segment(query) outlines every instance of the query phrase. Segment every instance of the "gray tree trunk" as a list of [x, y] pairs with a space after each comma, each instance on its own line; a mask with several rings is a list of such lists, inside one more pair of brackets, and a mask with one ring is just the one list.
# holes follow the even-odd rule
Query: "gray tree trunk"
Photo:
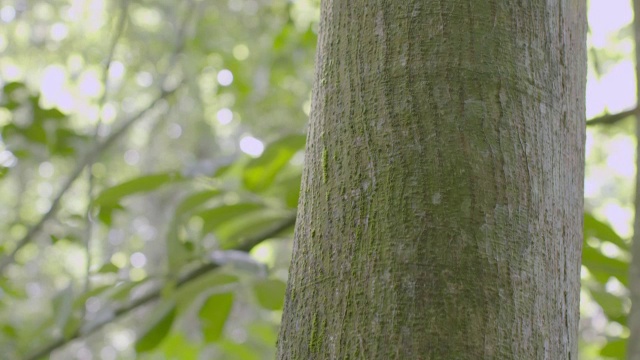
[[[632, 360], [640, 360], [640, 210], [640, 170], [636, 175], [635, 204], [634, 232], [631, 249], [632, 259], [630, 263], [629, 285], [630, 295], [632, 305], [630, 313], [628, 317], [628, 325], [630, 332], [627, 342], [627, 359]], [[637, 169], [640, 169], [640, 20], [639, 16], [640, 12], [640, 0], [633, 0], [634, 16], [634, 26], [635, 48], [637, 90], [636, 121], [636, 134], [637, 142], [636, 161]]]
[[315, 86], [306, 158], [290, 276], [278, 347], [278, 359], [437, 359], [577, 359], [577, 330], [579, 314], [579, 277], [582, 236], [584, 145], [585, 130], [584, 103], [586, 64], [585, 38], [586, 28], [584, 0], [529, 0], [525, 1], [467, 0], [327, 0], [322, 3]]

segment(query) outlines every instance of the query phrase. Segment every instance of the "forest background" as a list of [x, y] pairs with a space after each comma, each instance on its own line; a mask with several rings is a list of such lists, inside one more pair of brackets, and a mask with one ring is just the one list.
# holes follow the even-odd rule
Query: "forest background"
[[[0, 353], [6, 359], [37, 359], [50, 354], [52, 359], [273, 359], [284, 294], [301, 173], [319, 16], [319, 0], [184, 0], [7, 0], [0, 3], [0, 241]], [[629, 310], [628, 271], [634, 211], [635, 150], [634, 115], [636, 93], [632, 4], [629, 0], [590, 0], [589, 7], [585, 221], [581, 300], [580, 359], [623, 359]]]

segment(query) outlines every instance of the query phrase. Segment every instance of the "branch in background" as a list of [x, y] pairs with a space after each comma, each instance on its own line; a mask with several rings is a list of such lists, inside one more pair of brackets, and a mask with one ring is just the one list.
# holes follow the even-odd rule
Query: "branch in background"
[[86, 166], [94, 162], [103, 152], [117, 141], [122, 136], [126, 133], [129, 128], [150, 111], [159, 103], [177, 90], [181, 84], [170, 90], [162, 90], [161, 94], [144, 109], [127, 120], [124, 123], [121, 127], [102, 142], [95, 146], [78, 164], [61, 188], [52, 202], [51, 206], [47, 212], [27, 231], [26, 235], [20, 239], [11, 253], [3, 258], [0, 262], [0, 273], [4, 272], [7, 267], [15, 261], [15, 257], [18, 251], [30, 242], [33, 237], [38, 234], [47, 220], [54, 216], [58, 209], [62, 198], [81, 174]]
[[616, 123], [626, 118], [635, 114], [638, 110], [638, 107], [633, 109], [629, 110], [618, 113], [604, 115], [587, 120], [586, 124], [587, 126], [600, 125], [600, 124], [604, 125], [608, 125]]
[[[162, 293], [162, 286], [131, 302], [114, 310], [114, 315], [110, 318], [96, 324], [84, 332], [79, 331], [84, 327], [80, 325], [77, 330], [66, 338], [62, 337], [57, 338], [37, 352], [25, 358], [25, 360], [36, 360], [46, 356], [55, 350], [64, 346], [74, 340], [85, 337], [97, 331], [105, 326], [119, 319], [133, 310], [160, 298]], [[290, 228], [295, 224], [296, 216], [293, 214], [271, 228], [260, 234], [244, 240], [241, 244], [233, 249], [239, 251], [250, 251], [254, 247], [264, 241], [274, 237], [286, 230]], [[178, 289], [183, 286], [218, 268], [220, 265], [209, 262], [189, 272], [180, 278], [177, 284]]]
[[[100, 141], [99, 136], [103, 123], [102, 111], [106, 102], [108, 97], [109, 79], [109, 73], [117, 45], [123, 33], [126, 23], [129, 0], [122, 0], [119, 19], [108, 51], [106, 60], [103, 68], [102, 81], [104, 88], [102, 95], [98, 103], [99, 115], [94, 129], [93, 140], [96, 143]], [[88, 189], [87, 190], [88, 200], [86, 213], [85, 246], [85, 253], [86, 259], [84, 289], [85, 293], [90, 287], [90, 270], [92, 265], [91, 248], [91, 239], [93, 235], [93, 222], [91, 219], [91, 213], [94, 205], [93, 196], [95, 185], [95, 178], [91, 170], [93, 163], [93, 159], [89, 159], [90, 162], [84, 166], [88, 169], [87, 174]]]

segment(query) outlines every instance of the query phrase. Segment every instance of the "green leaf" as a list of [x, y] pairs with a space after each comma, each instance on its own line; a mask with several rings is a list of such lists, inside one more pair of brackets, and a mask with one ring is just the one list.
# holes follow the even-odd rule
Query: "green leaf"
[[98, 273], [117, 273], [120, 269], [114, 264], [110, 262], [105, 264], [98, 270]]
[[280, 33], [274, 38], [273, 45], [273, 50], [279, 51], [283, 49], [287, 44], [291, 43], [291, 40], [292, 34], [295, 30], [294, 26], [290, 23], [286, 23], [283, 27]]
[[18, 108], [28, 99], [29, 91], [24, 83], [18, 82], [11, 82], [6, 84], [5, 84], [2, 90], [5, 96], [0, 96], [2, 106], [10, 110], [14, 110]]
[[211, 199], [222, 193], [218, 190], [208, 190], [195, 193], [188, 196], [178, 205], [169, 228], [166, 238], [168, 254], [167, 261], [170, 274], [176, 274], [182, 266], [192, 258], [194, 246], [192, 242], [183, 242], [179, 235], [179, 230], [188, 215], [194, 210], [200, 207]]
[[297, 208], [298, 204], [301, 187], [301, 173], [297, 176], [289, 178], [287, 182], [289, 191], [286, 193], [285, 200], [286, 205], [293, 209]]
[[170, 274], [177, 274], [184, 264], [185, 265], [193, 256], [193, 246], [191, 243], [191, 248], [184, 242], [182, 242], [178, 236], [178, 225], [172, 224], [166, 238], [168, 255], [167, 253], [167, 262]]
[[58, 128], [55, 132], [55, 141], [51, 141], [49, 144], [49, 149], [52, 154], [62, 156], [71, 156], [76, 154], [76, 150], [73, 146], [74, 142], [80, 142], [81, 140], [85, 140], [86, 137], [79, 135], [73, 131], [65, 128]]
[[216, 230], [216, 235], [220, 242], [222, 248], [227, 249], [241, 243], [246, 239], [262, 232], [292, 215], [288, 212], [284, 213], [270, 209], [262, 209], [233, 219], [231, 219], [224, 224], [219, 226]]
[[626, 359], [626, 339], [617, 339], [608, 341], [606, 345], [600, 350], [600, 355], [611, 358], [620, 359]]
[[135, 194], [149, 192], [169, 183], [171, 183], [183, 180], [183, 178], [181, 174], [177, 172], [167, 172], [169, 173], [164, 173], [142, 176], [122, 183], [104, 190], [94, 201], [94, 206], [116, 206], [122, 198]]
[[26, 89], [26, 85], [24, 83], [20, 82], [8, 82], [10, 83], [6, 83], [3, 87], [3, 91], [5, 95], [10, 95], [17, 90], [24, 89]]
[[222, 193], [218, 190], [207, 190], [192, 194], [186, 197], [177, 207], [170, 226], [169, 231], [166, 237], [168, 253], [168, 264], [170, 273], [177, 273], [184, 264], [192, 258], [194, 246], [192, 242], [186, 242], [179, 236], [180, 230], [188, 215], [216, 196]]
[[116, 204], [112, 206], [101, 206], [99, 211], [98, 214], [98, 219], [104, 223], [106, 225], [110, 226], [112, 223], [112, 216], [114, 211], [117, 210], [124, 210], [124, 207], [118, 204]]
[[63, 334], [64, 338], [68, 340], [72, 339], [77, 332], [79, 328], [83, 325], [83, 320], [80, 312], [74, 311], [65, 325], [63, 329]]
[[33, 123], [32, 125], [22, 130], [21, 132], [29, 141], [40, 144], [46, 144], [48, 140], [47, 133], [42, 124], [38, 123]]
[[86, 300], [90, 298], [90, 297], [94, 297], [99, 295], [110, 290], [115, 286], [112, 285], [102, 285], [91, 289], [75, 298], [74, 303], [74, 309], [80, 309], [84, 308]]
[[16, 299], [24, 300], [28, 298], [26, 291], [24, 290], [24, 286], [17, 286], [14, 282], [10, 282], [5, 279], [0, 278], [0, 287], [1, 291], [4, 295], [8, 295]]
[[56, 108], [44, 109], [39, 106], [39, 98], [35, 97], [33, 98], [34, 104], [33, 102], [34, 110], [34, 121], [39, 122], [46, 120], [57, 120], [66, 118], [66, 115]]
[[626, 286], [628, 286], [628, 263], [621, 260], [608, 257], [602, 254], [599, 250], [587, 245], [586, 242], [583, 244], [582, 263], [597, 279], [607, 279], [611, 276], [616, 277], [620, 282]]
[[156, 307], [151, 319], [145, 328], [141, 333], [142, 334], [136, 342], [135, 349], [137, 353], [141, 353], [150, 351], [157, 347], [167, 335], [171, 329], [174, 320], [176, 315], [176, 304], [172, 301], [167, 301]]
[[140, 281], [130, 282], [123, 282], [111, 287], [108, 291], [105, 292], [106, 297], [115, 301], [125, 301], [129, 300], [131, 291], [136, 287], [146, 282], [151, 278], [146, 278]]
[[180, 311], [184, 311], [197, 299], [199, 295], [214, 288], [235, 283], [238, 281], [237, 276], [216, 271], [211, 271], [210, 273], [201, 276], [187, 283], [179, 288], [175, 296], [177, 305]]
[[234, 296], [233, 293], [221, 293], [217, 294], [214, 294], [208, 297], [203, 304], [198, 313], [200, 321], [202, 333], [205, 341], [209, 343], [214, 342], [220, 339], [223, 333], [224, 327], [233, 305]]
[[223, 359], [246, 360], [259, 360], [263, 354], [257, 354], [254, 349], [244, 344], [240, 344], [224, 339], [219, 342], [218, 347], [223, 350], [224, 354]]
[[270, 323], [260, 323], [254, 322], [249, 325], [249, 330], [252, 335], [257, 339], [269, 346], [275, 346], [278, 336], [277, 331], [277, 327]]
[[228, 205], [224, 205], [202, 211], [196, 214], [202, 218], [204, 222], [202, 233], [205, 234], [214, 231], [217, 227], [226, 222], [237, 217], [245, 215], [263, 208], [263, 205], [255, 203], [238, 203], [240, 204]]
[[201, 352], [200, 345], [192, 342], [181, 333], [174, 332], [165, 338], [161, 346], [161, 350], [164, 356], [163, 358], [167, 360], [197, 360]]
[[16, 338], [18, 334], [15, 327], [9, 324], [4, 324], [1, 329], [2, 333], [6, 336], [12, 338]]
[[257, 300], [262, 307], [269, 310], [281, 310], [283, 307], [286, 287], [286, 283], [277, 279], [268, 279], [257, 282], [253, 287]]
[[55, 317], [55, 324], [58, 329], [64, 330], [71, 317], [73, 309], [74, 299], [73, 300], [74, 295], [73, 288], [71, 284], [63, 289], [54, 297], [53, 302], [54, 311]]
[[268, 188], [273, 182], [278, 174], [288, 163], [295, 154], [304, 147], [306, 139], [304, 135], [300, 135], [296, 134], [285, 137], [269, 144], [261, 156], [249, 162], [244, 171], [243, 176], [244, 185], [248, 189], [255, 192], [261, 192]]
[[[611, 320], [617, 321], [622, 318], [623, 319], [626, 313], [623, 301], [623, 299], [606, 291], [594, 289], [589, 289], [592, 297], [601, 307], [606, 316]], [[624, 319], [622, 324], [625, 325], [627, 319]]]
[[179, 218], [190, 212], [200, 206], [204, 204], [211, 199], [221, 194], [220, 190], [207, 190], [192, 194], [187, 197], [180, 203], [176, 209], [175, 216], [177, 218]]
[[618, 246], [620, 249], [628, 251], [629, 249], [629, 245], [607, 224], [597, 219], [592, 215], [588, 213], [584, 213], [584, 237], [592, 236], [602, 241], [610, 242]]

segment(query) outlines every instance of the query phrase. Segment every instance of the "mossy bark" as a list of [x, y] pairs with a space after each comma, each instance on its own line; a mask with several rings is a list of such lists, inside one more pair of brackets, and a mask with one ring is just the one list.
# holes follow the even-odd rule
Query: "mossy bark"
[[293, 256], [278, 349], [278, 359], [324, 359], [576, 359], [583, 201], [584, 99], [586, 65], [584, 0], [481, 1], [477, 0], [323, 0], [311, 118]]

